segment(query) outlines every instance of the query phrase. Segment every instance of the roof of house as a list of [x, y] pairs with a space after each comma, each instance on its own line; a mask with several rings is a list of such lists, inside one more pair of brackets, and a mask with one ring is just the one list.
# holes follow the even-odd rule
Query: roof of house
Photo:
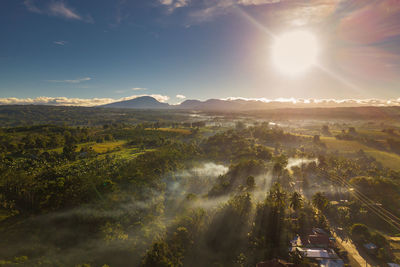
[[329, 251], [325, 249], [316, 248], [308, 249], [297, 248], [297, 249], [303, 256], [308, 258], [323, 259], [339, 259], [335, 252], [333, 251]]
[[328, 251], [321, 249], [309, 249], [307, 250], [306, 251], [306, 256], [310, 258], [330, 258]]
[[344, 261], [341, 259], [322, 259], [324, 260], [320, 260], [319, 263], [321, 267], [343, 267], [344, 265]]

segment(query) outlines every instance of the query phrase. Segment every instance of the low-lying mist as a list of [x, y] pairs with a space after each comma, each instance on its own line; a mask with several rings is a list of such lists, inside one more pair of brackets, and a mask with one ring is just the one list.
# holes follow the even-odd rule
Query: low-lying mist
[[[173, 223], [177, 216], [183, 214], [188, 210], [201, 208], [211, 214], [228, 202], [233, 194], [227, 194], [212, 197], [208, 194], [220, 176], [226, 175], [231, 170], [227, 166], [213, 162], [191, 163], [189, 168], [168, 174], [163, 180], [164, 187], [160, 189], [155, 189], [144, 192], [145, 198], [139, 200], [127, 191], [114, 193], [105, 196], [97, 202], [71, 209], [28, 218], [17, 225], [9, 226], [9, 233], [4, 233], [3, 239], [8, 241], [9, 245], [0, 252], [1, 258], [10, 259], [23, 255], [28, 257], [32, 267], [41, 262], [48, 266], [73, 266], [77, 264], [90, 263], [96, 266], [106, 264], [113, 266], [139, 266], [145, 251], [149, 248], [153, 241], [164, 236], [166, 229]], [[267, 163], [266, 171], [254, 177], [253, 201], [263, 201], [271, 186], [273, 180], [272, 163]], [[288, 158], [287, 169], [316, 161], [316, 159], [310, 159]]]
[[208, 203], [205, 199], [200, 206], [199, 201], [189, 200], [190, 196], [200, 199], [202, 195], [207, 193], [218, 176], [225, 174], [229, 167], [211, 162], [193, 164], [190, 168], [173, 173], [164, 178], [164, 188], [142, 192], [147, 198], [138, 200], [127, 192], [113, 193], [109, 196], [105, 195], [97, 203], [86, 204], [72, 209], [44, 214], [27, 218], [17, 225], [8, 227], [10, 231], [2, 235], [4, 240], [8, 241], [0, 253], [1, 258], [12, 260], [22, 255], [28, 257], [29, 264], [33, 266], [42, 263], [48, 266], [73, 266], [77, 264], [90, 263], [96, 266], [106, 264], [113, 266], [138, 266], [146, 249], [150, 246], [153, 240], [162, 236], [168, 226], [173, 222], [175, 217], [188, 207], [186, 202], [190, 203], [190, 207], [203, 206], [215, 206], [215, 201]]
[[286, 168], [286, 169], [290, 170], [291, 168], [296, 166], [299, 167], [304, 164], [308, 164], [312, 162], [314, 162], [318, 164], [318, 159], [314, 158], [315, 159], [301, 158], [289, 158], [288, 161]]
[[167, 179], [168, 189], [172, 193], [189, 193], [202, 194], [207, 192], [210, 188], [215, 178], [228, 172], [229, 168], [223, 165], [210, 162], [204, 163], [197, 163], [194, 167], [181, 171], [177, 172]]

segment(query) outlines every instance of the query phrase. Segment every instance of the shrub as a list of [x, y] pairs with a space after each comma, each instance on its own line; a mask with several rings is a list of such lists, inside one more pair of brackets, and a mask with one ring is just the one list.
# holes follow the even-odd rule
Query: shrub
[[361, 242], [365, 241], [369, 239], [371, 235], [369, 230], [367, 226], [363, 224], [353, 224], [350, 230], [351, 235], [352, 235], [355, 240]]

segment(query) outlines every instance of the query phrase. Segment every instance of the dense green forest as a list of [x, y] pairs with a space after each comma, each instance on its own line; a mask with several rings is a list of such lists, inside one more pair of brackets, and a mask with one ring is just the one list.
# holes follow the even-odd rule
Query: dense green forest
[[0, 122], [2, 126], [13, 126], [47, 124], [78, 126], [76, 125], [95, 126], [116, 123], [128, 123], [128, 124], [144, 122], [157, 122], [162, 124], [165, 121], [182, 120], [186, 115], [172, 110], [170, 111], [165, 110], [162, 112], [149, 110], [127, 109], [109, 109], [101, 108], [79, 107], [51, 106], [42, 106], [32, 105], [20, 106], [0, 106]]
[[[113, 110], [31, 106], [27, 107], [3, 107], [0, 112], [4, 127], [0, 128], [0, 265], [9, 266], [254, 266], [259, 262], [278, 258], [304, 266], [315, 264], [295, 253], [289, 253], [290, 242], [296, 235], [308, 236], [314, 227], [323, 229], [329, 233], [340, 227], [342, 235], [352, 240], [361, 250], [364, 243], [373, 242], [378, 250], [369, 257], [382, 266], [388, 262], [399, 262], [399, 257], [391, 247], [390, 238], [400, 234], [400, 170], [389, 166], [382, 155], [397, 159], [398, 128], [364, 122], [336, 122], [328, 127], [326, 121], [316, 121], [293, 128], [268, 123], [268, 119], [241, 120], [239, 115], [233, 115], [208, 114], [195, 121], [189, 114], [169, 112]], [[335, 246], [337, 255], [343, 255], [344, 247]], [[129, 115], [119, 121], [121, 112]], [[352, 260], [342, 256], [348, 264]]]
[[97, 126], [107, 124], [120, 123], [132, 124], [153, 122], [161, 125], [167, 122], [179, 122], [186, 121], [194, 115], [200, 114], [206, 117], [222, 117], [230, 119], [234, 119], [245, 116], [247, 117], [276, 120], [307, 120], [311, 119], [324, 120], [381, 120], [379, 121], [398, 120], [400, 117], [400, 107], [352, 107], [330, 108], [294, 108], [272, 109], [249, 111], [207, 111], [165, 110], [160, 111], [152, 110], [104, 108], [57, 106], [23, 105], [25, 106], [16, 105], [0, 106], [0, 124], [4, 127], [9, 127], [44, 124], [78, 126]]

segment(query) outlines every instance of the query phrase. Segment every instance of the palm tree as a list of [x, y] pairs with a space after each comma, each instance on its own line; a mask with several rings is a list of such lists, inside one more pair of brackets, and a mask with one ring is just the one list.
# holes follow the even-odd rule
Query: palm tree
[[296, 192], [294, 192], [290, 197], [290, 206], [295, 212], [303, 206], [303, 199], [300, 193]]
[[320, 192], [317, 192], [312, 198], [312, 203], [317, 209], [321, 211], [321, 212], [325, 210], [328, 205], [329, 201], [328, 200], [324, 194]]
[[269, 199], [275, 207], [282, 208], [284, 208], [286, 204], [286, 192], [284, 191], [279, 183], [275, 182], [273, 186], [272, 186], [270, 190]]
[[280, 162], [276, 162], [273, 167], [273, 176], [274, 174], [277, 178], [277, 180], [278, 182], [281, 175], [284, 168], [282, 163]]

